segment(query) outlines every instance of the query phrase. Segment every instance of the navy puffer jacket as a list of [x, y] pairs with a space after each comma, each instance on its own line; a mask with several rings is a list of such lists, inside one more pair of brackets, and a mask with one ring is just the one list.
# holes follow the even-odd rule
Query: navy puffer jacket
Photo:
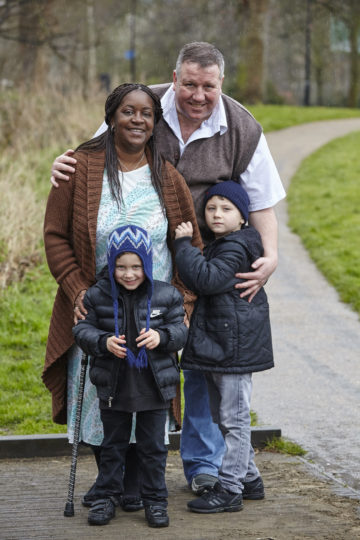
[[[91, 355], [90, 380], [97, 388], [98, 397], [102, 400], [107, 401], [111, 395], [116, 400], [117, 379], [119, 375], [119, 359], [110, 353], [105, 346], [107, 338], [114, 335], [114, 311], [109, 278], [105, 275], [94, 285], [87, 292], [84, 299], [84, 304], [88, 312], [85, 320], [81, 320], [72, 330], [77, 343], [87, 354]], [[163, 400], [168, 401], [176, 396], [176, 386], [179, 381], [179, 370], [174, 353], [182, 348], [186, 341], [188, 330], [183, 322], [184, 318], [183, 298], [177, 289], [167, 283], [154, 280], [154, 287], [151, 303], [150, 328], [156, 329], [160, 335], [160, 343], [158, 347], [152, 350], [147, 350], [148, 362], [152, 370], [157, 387]], [[147, 302], [147, 295], [140, 289], [134, 292], [137, 296], [135, 303], [135, 319], [138, 332], [146, 326]], [[119, 334], [125, 334], [126, 323], [124, 315], [124, 304], [119, 293]]]
[[214, 241], [206, 247], [203, 254], [191, 245], [189, 236], [175, 241], [176, 261], [180, 277], [187, 286], [198, 295], [191, 321], [188, 340], [182, 354], [181, 367], [187, 369], [241, 374], [265, 370], [274, 366], [273, 358], [269, 310], [266, 293], [262, 287], [250, 304], [246, 298], [240, 298], [240, 291], [233, 286], [240, 281], [234, 277], [236, 272], [250, 272], [252, 263], [263, 254], [261, 238], [258, 232], [253, 227], [246, 227]]

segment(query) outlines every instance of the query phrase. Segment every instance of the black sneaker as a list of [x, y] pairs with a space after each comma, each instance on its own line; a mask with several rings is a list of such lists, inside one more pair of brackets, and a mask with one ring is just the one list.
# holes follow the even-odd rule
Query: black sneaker
[[100, 499], [93, 503], [89, 511], [88, 516], [88, 520], [89, 524], [94, 525], [106, 525], [115, 515], [115, 506], [114, 501], [110, 498], [103, 498], [105, 499]]
[[144, 508], [144, 506], [143, 502], [141, 498], [136, 496], [124, 496], [121, 501], [120, 505], [124, 511], [131, 512], [139, 511], [140, 510]]
[[[99, 498], [103, 498], [96, 494], [96, 484], [94, 483], [88, 491], [88, 492], [84, 494], [81, 500], [81, 504], [85, 507], [89, 507], [90, 508], [95, 502], [99, 500]], [[116, 496], [112, 496], [113, 503], [117, 506], [121, 505], [122, 498], [121, 494]]]
[[167, 513], [167, 509], [161, 506], [151, 505], [153, 506], [145, 506], [145, 516], [149, 526], [154, 528], [165, 527], [169, 527], [169, 518]]
[[82, 505], [86, 507], [91, 507], [91, 505], [100, 497], [96, 497], [95, 492], [95, 488], [96, 484], [94, 483], [90, 488], [83, 496], [81, 500]]
[[203, 513], [234, 512], [242, 510], [243, 506], [241, 493], [232, 493], [223, 488], [219, 482], [216, 482], [212, 489], [206, 492], [199, 498], [191, 501], [187, 503], [188, 508], [193, 512], [199, 513]]
[[243, 499], [254, 500], [259, 500], [264, 499], [265, 495], [264, 486], [261, 476], [250, 482], [243, 482], [244, 488], [242, 493]]
[[195, 495], [202, 495], [205, 491], [213, 487], [218, 480], [218, 478], [214, 476], [207, 474], [201, 474], [194, 476], [191, 483], [191, 489]]

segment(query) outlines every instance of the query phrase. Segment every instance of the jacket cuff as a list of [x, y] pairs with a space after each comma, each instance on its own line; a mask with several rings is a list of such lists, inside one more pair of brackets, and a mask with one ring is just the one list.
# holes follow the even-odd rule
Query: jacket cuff
[[68, 278], [66, 278], [62, 281], [61, 286], [64, 291], [66, 295], [70, 300], [73, 306], [77, 297], [82, 290], [86, 291], [90, 285], [85, 282], [80, 274], [81, 274], [81, 271], [77, 272], [73, 272]]
[[186, 244], [187, 245], [191, 245], [192, 237], [190, 236], [185, 236], [174, 240], [174, 244], [175, 250], [176, 250], [180, 249], [182, 245]]
[[107, 340], [111, 334], [107, 334], [102, 336], [101, 337], [99, 340], [99, 349], [102, 354], [104, 354], [109, 353], [109, 352], [106, 345]]
[[168, 332], [165, 331], [160, 329], [154, 329], [159, 333], [160, 337], [160, 341], [159, 345], [161, 346], [165, 346], [168, 344], [169, 340], [169, 336]]

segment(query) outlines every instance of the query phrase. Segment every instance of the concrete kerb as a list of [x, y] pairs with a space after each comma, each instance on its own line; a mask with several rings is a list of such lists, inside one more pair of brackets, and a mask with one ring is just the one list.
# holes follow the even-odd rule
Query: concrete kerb
[[[46, 434], [42, 435], [4, 436], [0, 437], [0, 459], [48, 457], [62, 456], [71, 455], [72, 445], [68, 444], [67, 434]], [[272, 427], [252, 427], [251, 434], [251, 440], [253, 447], [261, 449], [265, 446], [267, 441], [275, 437], [281, 437], [281, 429]], [[170, 450], [178, 450], [180, 446], [180, 438], [181, 432], [176, 432], [169, 435], [170, 442], [169, 447]], [[87, 446], [79, 445], [79, 454], [87, 454], [92, 452]]]

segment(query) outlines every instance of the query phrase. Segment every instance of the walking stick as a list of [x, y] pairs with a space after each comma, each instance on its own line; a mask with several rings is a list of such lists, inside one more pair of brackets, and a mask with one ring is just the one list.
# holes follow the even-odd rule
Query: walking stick
[[84, 351], [81, 360], [81, 366], [79, 388], [75, 420], [74, 431], [74, 438], [72, 450], [72, 457], [69, 480], [67, 500], [64, 511], [64, 516], [69, 517], [74, 516], [74, 505], [73, 501], [74, 493], [75, 480], [77, 461], [79, 440], [80, 436], [80, 430], [82, 406], [84, 392], [86, 369], [87, 371], [88, 357]]

